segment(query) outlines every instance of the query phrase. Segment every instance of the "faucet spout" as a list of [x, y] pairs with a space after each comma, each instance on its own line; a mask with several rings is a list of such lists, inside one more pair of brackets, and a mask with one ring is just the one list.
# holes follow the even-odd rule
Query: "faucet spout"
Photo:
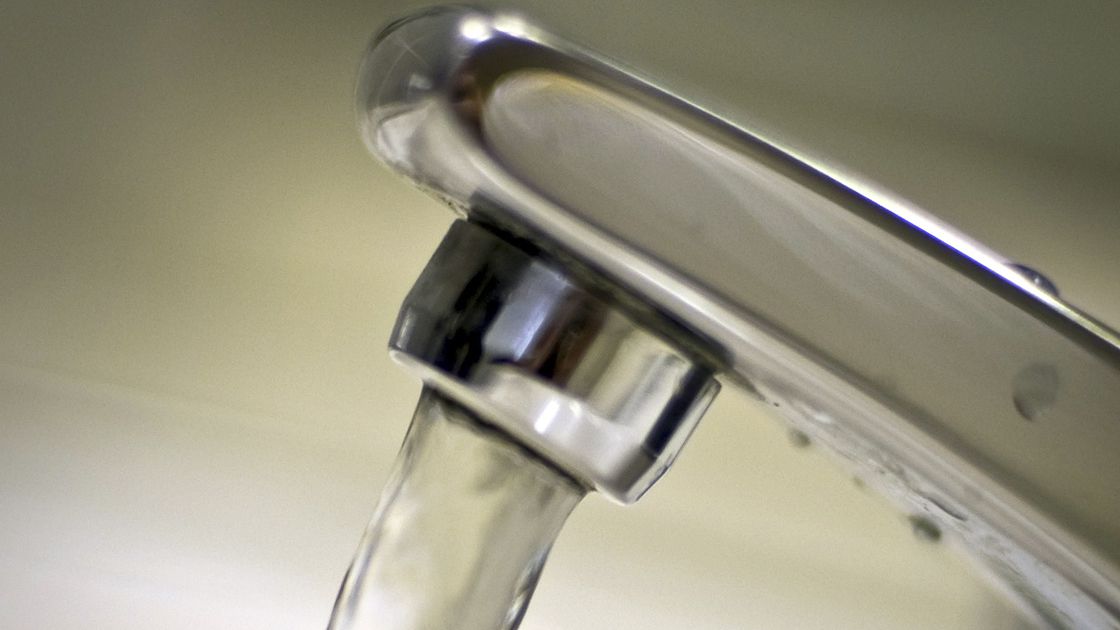
[[729, 122], [516, 17], [464, 9], [440, 9], [395, 23], [376, 37], [363, 62], [357, 94], [361, 135], [374, 155], [467, 218], [451, 231], [403, 309], [392, 343], [395, 356], [437, 389], [507, 432], [583, 483], [625, 503], [636, 499], [669, 464], [715, 390], [713, 372], [768, 402], [798, 430], [832, 450], [904, 508], [959, 538], [1044, 618], [1077, 627], [1120, 626], [1120, 469], [1114, 462], [1120, 447], [1120, 336], [1061, 299], [1041, 275], [998, 255], [879, 188], [783, 143]]
[[503, 236], [475, 223], [456, 221], [405, 301], [390, 342], [393, 357], [432, 387], [457, 401], [584, 485], [622, 503], [634, 502], [666, 471], [718, 389], [712, 360], [682, 332], [668, 333], [672, 325], [653, 313], [629, 313], [614, 300], [585, 286], [538, 255], [528, 253]]

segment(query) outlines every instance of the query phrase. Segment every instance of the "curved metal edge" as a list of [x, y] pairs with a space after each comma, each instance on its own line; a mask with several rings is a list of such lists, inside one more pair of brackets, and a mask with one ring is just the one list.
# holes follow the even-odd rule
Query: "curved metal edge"
[[[372, 38], [359, 71], [356, 93], [356, 112], [360, 134], [372, 154], [431, 193], [446, 197], [448, 203], [464, 202], [472, 193], [469, 183], [456, 191], [444, 177], [435, 187], [422, 166], [408, 160], [393, 134], [383, 134], [383, 123], [394, 117], [424, 109], [429, 116], [473, 117], [462, 109], [475, 106], [476, 91], [484, 86], [456, 84], [464, 74], [458, 72], [488, 47], [514, 42], [557, 54], [550, 62], [564, 59], [592, 74], [611, 74], [610, 79], [662, 103], [666, 109], [676, 109], [749, 143], [763, 145], [808, 173], [887, 213], [914, 232], [1018, 290], [1032, 301], [1026, 304], [1040, 316], [1056, 315], [1072, 325], [1065, 330], [1120, 366], [1120, 333], [1065, 301], [1036, 278], [1038, 273], [1002, 256], [892, 192], [804, 152], [797, 151], [758, 132], [733, 123], [670, 92], [661, 89], [640, 75], [540, 30], [515, 14], [493, 13], [458, 5], [426, 9], [389, 23]], [[477, 164], [463, 173], [469, 181], [481, 167]], [[473, 146], [473, 132], [464, 126], [465, 140]], [[387, 61], [391, 71], [375, 67]], [[527, 65], [544, 61], [532, 58]]]
[[[947, 525], [996, 566], [996, 572], [1032, 581], [1059, 605], [1068, 621], [1078, 625], [1115, 627], [1120, 616], [1120, 571], [1037, 510], [989, 479], [982, 470], [909, 425], [899, 412], [814, 362], [794, 347], [781, 343], [730, 307], [624, 244], [560, 210], [494, 162], [469, 124], [472, 86], [459, 83], [464, 67], [488, 47], [510, 42], [532, 46], [611, 73], [638, 92], [651, 93], [754, 142], [761, 143], [805, 169], [887, 212], [920, 238], [928, 240], [982, 272], [1015, 289], [1026, 308], [1116, 365], [1120, 365], [1120, 336], [1043, 289], [1001, 257], [885, 191], [740, 128], [620, 70], [617, 66], [555, 39], [514, 16], [454, 8], [398, 22], [378, 36], [362, 67], [357, 94], [360, 130], [368, 148], [386, 164], [459, 211], [475, 213], [550, 245], [554, 254], [571, 257], [613, 278], [626, 278], [625, 288], [662, 307], [699, 335], [737, 345], [728, 367], [732, 377], [770, 400], [794, 401], [809, 409], [830, 409], [834, 423], [847, 429], [835, 436], [817, 422], [812, 431], [846, 460], [885, 476], [889, 494], [912, 509], [931, 510], [922, 489], [936, 486], [972, 526]], [[440, 146], [442, 158], [429, 163], [430, 156], [416, 145]], [[518, 208], [515, 217], [501, 214], [504, 208]], [[737, 359], [748, 352], [755, 358], [747, 364]], [[597, 252], [611, 251], [610, 261]]]

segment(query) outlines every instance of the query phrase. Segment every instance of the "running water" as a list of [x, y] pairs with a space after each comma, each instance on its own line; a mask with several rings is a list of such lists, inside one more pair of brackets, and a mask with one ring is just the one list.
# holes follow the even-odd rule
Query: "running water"
[[565, 520], [584, 494], [583, 489], [497, 432], [479, 425], [468, 412], [425, 388], [382, 498], [341, 587], [327, 630], [480, 630], [513, 629], [519, 625], [549, 550]]

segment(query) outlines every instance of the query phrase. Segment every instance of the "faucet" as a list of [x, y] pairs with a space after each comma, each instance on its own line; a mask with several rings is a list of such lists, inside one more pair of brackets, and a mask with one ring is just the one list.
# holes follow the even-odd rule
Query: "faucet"
[[1120, 628], [1120, 335], [1064, 301], [1044, 275], [1002, 257], [882, 189], [712, 114], [607, 60], [544, 32], [517, 16], [460, 8], [429, 9], [388, 25], [373, 41], [361, 66], [357, 96], [362, 139], [383, 162], [450, 207], [459, 216], [405, 301], [390, 342], [391, 355], [423, 382], [500, 430], [581, 484], [623, 504], [636, 501], [668, 468], [722, 382], [766, 401], [792, 427], [833, 451], [855, 472], [928, 527], [956, 536], [1043, 625]]

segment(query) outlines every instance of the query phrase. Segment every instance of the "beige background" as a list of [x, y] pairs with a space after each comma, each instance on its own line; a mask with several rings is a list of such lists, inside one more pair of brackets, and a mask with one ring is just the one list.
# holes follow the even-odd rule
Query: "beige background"
[[[183, 2], [52, 3], [15, 0], [0, 10], [0, 628], [323, 628], [337, 587], [405, 429], [419, 387], [385, 357], [384, 346], [398, 304], [450, 220], [450, 214], [374, 164], [356, 138], [351, 92], [356, 63], [370, 33], [407, 3]], [[773, 131], [894, 188], [1004, 253], [1046, 270], [1071, 300], [1115, 325], [1120, 319], [1116, 237], [1120, 232], [1120, 76], [1113, 15], [1070, 14], [1063, 10], [895, 2], [613, 3], [532, 1], [519, 4], [558, 31], [623, 60], [736, 120]], [[913, 540], [904, 517], [862, 491], [822, 453], [791, 449], [783, 428], [756, 405], [733, 393], [723, 395], [674, 470], [640, 505], [624, 510], [592, 496], [577, 510], [554, 553], [524, 628], [1011, 628], [1018, 622], [950, 549]]]

